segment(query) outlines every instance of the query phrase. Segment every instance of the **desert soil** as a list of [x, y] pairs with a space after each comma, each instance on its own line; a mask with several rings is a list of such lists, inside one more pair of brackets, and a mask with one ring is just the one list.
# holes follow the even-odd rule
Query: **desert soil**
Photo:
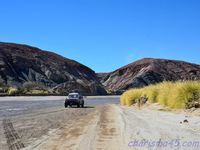
[[[34, 112], [26, 115], [8, 118], [1, 120], [0, 137], [1, 138], [0, 149], [5, 150], [9, 149], [14, 150], [14, 149], [37, 150], [107, 150], [148, 149], [200, 149], [200, 117], [190, 114], [155, 110], [148, 107], [139, 109], [134, 107], [125, 107], [115, 104], [107, 104], [103, 105], [99, 105], [95, 107], [79, 109], [75, 108], [70, 108], [66, 109], [62, 108], [51, 108]], [[159, 145], [154, 144], [159, 141]]]

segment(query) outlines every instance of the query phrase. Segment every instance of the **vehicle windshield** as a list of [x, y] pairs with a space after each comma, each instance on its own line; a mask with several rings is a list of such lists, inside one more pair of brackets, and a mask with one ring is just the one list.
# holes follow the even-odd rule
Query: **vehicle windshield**
[[76, 93], [72, 94], [69, 94], [68, 97], [73, 99], [77, 99], [79, 96], [79, 94], [74, 94]]

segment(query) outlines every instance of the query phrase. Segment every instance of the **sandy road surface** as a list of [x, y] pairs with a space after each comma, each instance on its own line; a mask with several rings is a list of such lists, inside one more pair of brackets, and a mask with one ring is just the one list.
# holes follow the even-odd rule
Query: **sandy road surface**
[[71, 108], [65, 109], [63, 105], [66, 97], [54, 96], [46, 97], [0, 97], [0, 150], [14, 150], [26, 147], [35, 142], [39, 139], [44, 137], [48, 137], [49, 134], [54, 132], [63, 127], [70, 124], [73, 120], [76, 121], [81, 117], [86, 116], [95, 112], [95, 106], [102, 105], [109, 103], [115, 104], [119, 103], [119, 97], [87, 97], [85, 103], [86, 107], [83, 109]]
[[[0, 97], [0, 121], [1, 119], [6, 117], [23, 115], [25, 114], [32, 113], [36, 110], [41, 110], [51, 108], [58, 108], [58, 107], [62, 108], [64, 105], [64, 101], [66, 97], [67, 96], [24, 96], [20, 96], [18, 97]], [[118, 104], [119, 102], [119, 96], [89, 96], [85, 99], [85, 103], [86, 107], [89, 106], [89, 107], [94, 106], [106, 104]]]
[[[61, 107], [51, 108], [35, 111], [26, 115], [5, 118], [0, 121], [1, 126], [0, 129], [0, 149], [5, 150], [9, 149], [12, 150], [20, 149], [31, 150], [96, 150], [114, 150], [143, 149], [195, 149], [200, 150], [200, 117], [187, 114], [153, 110], [147, 107], [140, 109], [132, 107], [122, 107], [116, 104], [105, 104], [103, 105], [97, 105], [94, 107], [90, 107], [82, 109], [72, 108], [65, 109]], [[185, 123], [184, 120], [188, 120]]]
[[86, 115], [91, 113], [94, 112], [94, 108], [75, 109], [75, 108], [70, 109], [56, 108], [48, 108], [50, 109], [40, 110], [26, 115], [8, 118], [3, 119], [0, 123], [1, 124], [0, 129], [0, 149], [3, 150], [8, 150], [6, 149], [14, 150], [26, 147], [32, 143], [33, 143], [39, 139], [44, 136], [48, 136], [51, 132], [51, 134], [55, 131], [61, 128], [71, 121], [71, 120], [75, 120], [82, 116], [86, 116]]
[[[41, 150], [48, 149], [53, 149], [64, 150], [69, 149], [73, 150], [76, 149], [80, 150], [107, 149], [112, 150], [123, 149], [126, 144], [123, 140], [123, 135], [120, 128], [121, 127], [120, 122], [116, 122], [121, 120], [118, 115], [116, 111], [115, 106], [109, 105], [105, 105], [107, 106], [101, 106], [97, 107], [95, 113], [92, 113], [82, 118], [81, 117], [76, 121], [71, 122], [71, 124], [68, 124], [63, 128], [48, 137], [44, 139], [42, 139], [29, 147], [26, 149], [37, 149]], [[38, 146], [38, 143], [42, 143], [40, 144]]]
[[[186, 116], [183, 114], [176, 114], [171, 112], [157, 111], [148, 109], [144, 109], [140, 110], [126, 107], [121, 107], [117, 105], [98, 106], [95, 111], [83, 117], [79, 117], [77, 120], [73, 120], [62, 128], [30, 145], [26, 149], [37, 149], [42, 150], [46, 149], [61, 150], [115, 150], [140, 149], [196, 149], [200, 149], [200, 117], [192, 116]], [[182, 122], [187, 118], [188, 123]], [[158, 147], [154, 142], [159, 142]], [[143, 141], [143, 145], [141, 145], [140, 141]], [[144, 141], [146, 142], [144, 145]]]

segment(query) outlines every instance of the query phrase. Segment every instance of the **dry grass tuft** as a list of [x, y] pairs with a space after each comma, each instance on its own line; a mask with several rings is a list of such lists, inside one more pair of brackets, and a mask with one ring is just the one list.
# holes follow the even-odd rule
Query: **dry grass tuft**
[[120, 99], [121, 105], [127, 105], [129, 106], [137, 102], [135, 101], [142, 96], [146, 96], [150, 102], [155, 103], [157, 102], [165, 106], [167, 106], [171, 108], [179, 108], [177, 109], [185, 108], [189, 107], [190, 103], [195, 103], [193, 102], [199, 103], [200, 99], [200, 81], [179, 81], [175, 82], [163, 82], [155, 85], [151, 85], [143, 88], [137, 89], [131, 89], [122, 94], [121, 98]]

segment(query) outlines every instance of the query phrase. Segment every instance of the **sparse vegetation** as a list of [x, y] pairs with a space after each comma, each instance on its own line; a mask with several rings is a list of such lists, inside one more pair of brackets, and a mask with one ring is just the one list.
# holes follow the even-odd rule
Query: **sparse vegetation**
[[0, 93], [3, 93], [4, 91], [4, 90], [1, 86], [0, 88]]
[[34, 89], [36, 90], [31, 90], [25, 94], [34, 94], [32, 95], [37, 94], [46, 94], [50, 93], [46, 90], [42, 90]]
[[44, 86], [40, 84], [35, 82], [29, 82], [31, 81], [23, 83], [23, 91], [27, 91], [36, 90], [45, 90], [45, 87]]
[[38, 83], [32, 82], [25, 82], [23, 85], [22, 91], [24, 92], [22, 93], [29, 94], [48, 94], [49, 93], [47, 88], [44, 86]]
[[32, 82], [25, 82], [21, 88], [18, 88], [6, 85], [0, 82], [0, 94], [3, 95], [27, 95], [25, 94], [30, 95], [42, 95], [51, 94], [51, 92], [44, 86], [40, 84]]
[[10, 88], [2, 82], [0, 82], [0, 93], [7, 93], [8, 89]]
[[8, 95], [14, 95], [18, 93], [18, 89], [13, 87], [8, 88], [8, 92], [7, 90]]
[[200, 81], [179, 81], [177, 82], [164, 82], [159, 84], [153, 85], [138, 89], [133, 89], [129, 90], [122, 94], [121, 98], [120, 100], [122, 105], [127, 105], [129, 106], [133, 104], [142, 96], [146, 96], [150, 102], [154, 103], [157, 102], [165, 106], [167, 106], [171, 108], [177, 108], [177, 109], [181, 108], [185, 108], [198, 107], [200, 102]]

